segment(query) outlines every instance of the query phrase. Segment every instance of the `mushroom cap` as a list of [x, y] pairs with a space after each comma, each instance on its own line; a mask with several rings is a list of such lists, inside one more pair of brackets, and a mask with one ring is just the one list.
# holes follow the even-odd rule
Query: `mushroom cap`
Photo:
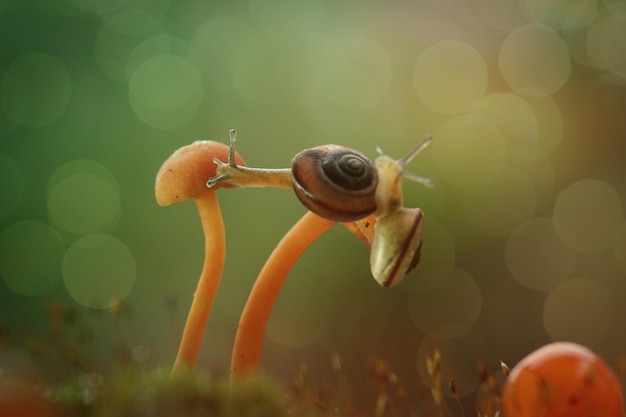
[[[163, 164], [157, 174], [155, 184], [155, 194], [157, 202], [160, 206], [165, 206], [192, 198], [206, 192], [213, 192], [222, 185], [218, 185], [210, 189], [206, 185], [206, 181], [216, 175], [216, 165], [213, 161], [214, 157], [224, 162], [228, 161], [229, 146], [220, 142], [210, 141], [196, 141], [189, 145], [184, 146], [175, 151]], [[245, 162], [238, 153], [235, 153], [235, 161], [237, 165], [245, 165]]]

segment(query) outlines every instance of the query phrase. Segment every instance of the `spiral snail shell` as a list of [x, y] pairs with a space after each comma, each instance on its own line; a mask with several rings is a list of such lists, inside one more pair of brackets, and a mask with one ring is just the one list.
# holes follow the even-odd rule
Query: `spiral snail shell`
[[293, 187], [298, 198], [306, 208], [322, 217], [339, 222], [348, 222], [360, 219], [374, 212], [377, 208], [375, 195], [378, 182], [378, 174], [374, 163], [364, 155], [353, 149], [336, 145], [325, 145], [305, 150], [295, 155], [292, 161], [292, 177]]

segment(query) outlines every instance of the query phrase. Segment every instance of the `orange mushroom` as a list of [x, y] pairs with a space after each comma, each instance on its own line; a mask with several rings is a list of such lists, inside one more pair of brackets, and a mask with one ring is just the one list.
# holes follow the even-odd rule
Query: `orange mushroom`
[[231, 381], [252, 374], [258, 370], [265, 330], [273, 306], [278, 295], [289, 272], [296, 262], [308, 247], [331, 227], [335, 222], [321, 217], [309, 211], [293, 226], [281, 240], [268, 259], [256, 280], [240, 319], [235, 339], [231, 362]]
[[511, 371], [507, 378], [503, 392], [502, 401], [503, 411], [507, 417], [531, 417], [535, 416], [550, 417], [589, 417], [593, 416], [612, 417], [624, 416], [621, 386], [618, 378], [602, 359], [586, 347], [570, 342], [554, 342], [538, 349], [521, 360]]
[[[244, 161], [236, 152], [231, 156], [228, 145], [212, 141], [198, 141], [177, 150], [164, 162], [156, 176], [155, 193], [158, 204], [164, 206], [190, 199], [194, 200], [200, 217], [205, 239], [205, 257], [202, 270], [187, 318], [173, 370], [175, 372], [184, 367], [191, 368], [195, 367], [199, 353], [206, 324], [210, 313], [223, 271], [225, 252], [225, 231], [215, 189], [206, 188], [206, 179], [216, 176], [216, 168], [212, 158], [229, 159], [236, 165], [245, 165]], [[227, 188], [233, 185], [222, 184]]]

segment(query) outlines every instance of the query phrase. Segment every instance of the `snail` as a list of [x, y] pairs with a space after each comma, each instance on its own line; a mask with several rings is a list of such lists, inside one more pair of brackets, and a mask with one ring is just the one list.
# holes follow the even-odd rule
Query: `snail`
[[[215, 158], [216, 176], [207, 181], [207, 188], [222, 182], [237, 187], [270, 187], [293, 188], [298, 198], [307, 209], [324, 218], [337, 222], [355, 222], [366, 236], [371, 247], [370, 262], [372, 274], [380, 286], [389, 287], [395, 285], [419, 263], [420, 257], [424, 216], [421, 208], [403, 208], [401, 181], [403, 177], [432, 188], [433, 182], [429, 179], [404, 171], [404, 167], [430, 143], [431, 139], [428, 135], [424, 140], [402, 158], [394, 160], [378, 149], [379, 157], [373, 162], [361, 153], [353, 149], [336, 145], [325, 145], [304, 150], [294, 156], [291, 168], [279, 169], [252, 168], [236, 165], [230, 155], [227, 163]], [[236, 133], [231, 129], [230, 142], [230, 152], [234, 156]], [[375, 223], [373, 234], [370, 223]], [[373, 214], [373, 219], [368, 217]]]
[[401, 179], [405, 177], [429, 187], [433, 187], [433, 182], [429, 179], [404, 171], [404, 166], [410, 162], [416, 155], [430, 143], [431, 138], [427, 136], [422, 142], [402, 158], [395, 160], [384, 154], [379, 147], [378, 151], [380, 155], [375, 162], [380, 180], [376, 190], [376, 200], [377, 208], [374, 214], [376, 224], [370, 252], [370, 265], [372, 274], [379, 284], [385, 287], [389, 287], [398, 284], [406, 274], [416, 267], [420, 260], [424, 219], [423, 211], [418, 208], [406, 208], [402, 206], [402, 198]]
[[[238, 187], [268, 187], [293, 188], [298, 198], [306, 208], [324, 218], [339, 222], [349, 222], [364, 218], [376, 210], [375, 192], [378, 181], [377, 171], [373, 162], [360, 152], [346, 147], [335, 145], [324, 145], [301, 151], [292, 158], [291, 168], [279, 169], [253, 168], [234, 164], [231, 157], [227, 163], [215, 158], [216, 170], [217, 175], [207, 181], [207, 187], [211, 188], [220, 183]], [[234, 151], [236, 136], [231, 134], [230, 148]]]

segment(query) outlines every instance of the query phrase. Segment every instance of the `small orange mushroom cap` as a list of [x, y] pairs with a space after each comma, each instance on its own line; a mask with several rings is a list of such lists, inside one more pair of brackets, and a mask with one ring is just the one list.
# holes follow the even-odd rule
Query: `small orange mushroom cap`
[[[155, 194], [158, 205], [166, 206], [192, 198], [206, 192], [212, 192], [222, 185], [208, 189], [205, 182], [216, 175], [216, 166], [212, 159], [217, 158], [225, 163], [228, 158], [229, 146], [220, 142], [210, 141], [196, 141], [189, 145], [184, 146], [175, 151], [163, 164], [157, 174], [155, 184]], [[237, 152], [235, 153], [235, 163], [242, 166], [246, 163]]]
[[502, 399], [503, 410], [506, 417], [533, 417], [537, 416], [548, 417], [623, 417], [623, 403], [620, 383], [617, 377], [601, 358], [585, 347], [574, 343], [564, 342], [555, 342], [542, 347], [525, 357], [513, 368], [506, 381]]

